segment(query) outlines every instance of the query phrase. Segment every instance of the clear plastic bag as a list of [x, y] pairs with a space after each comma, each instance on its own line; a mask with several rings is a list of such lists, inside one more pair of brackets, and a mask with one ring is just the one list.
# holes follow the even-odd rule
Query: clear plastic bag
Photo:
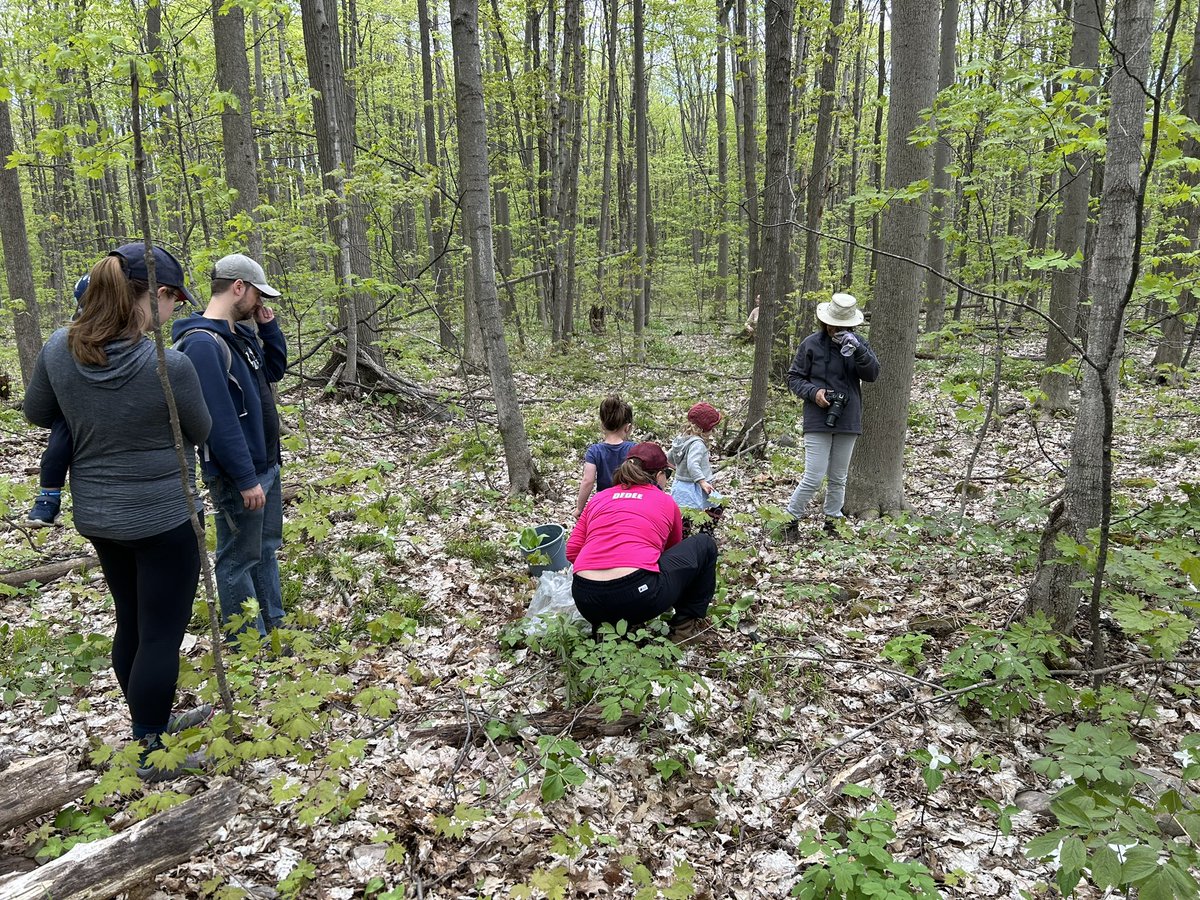
[[525, 617], [524, 630], [528, 633], [544, 633], [547, 627], [547, 618], [556, 615], [562, 615], [567, 621], [576, 622], [586, 621], [576, 608], [571, 592], [573, 573], [569, 567], [561, 572], [550, 571], [544, 572], [540, 577]]

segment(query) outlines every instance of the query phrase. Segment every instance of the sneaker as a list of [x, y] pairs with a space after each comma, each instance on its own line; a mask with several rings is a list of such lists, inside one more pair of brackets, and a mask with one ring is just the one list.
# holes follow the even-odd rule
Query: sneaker
[[190, 752], [181, 763], [175, 767], [165, 768], [149, 764], [137, 768], [138, 777], [143, 781], [149, 783], [155, 783], [171, 780], [193, 774], [204, 769], [208, 762], [208, 755], [204, 750]]
[[180, 764], [170, 767], [162, 767], [149, 762], [148, 757], [155, 751], [163, 748], [157, 734], [148, 739], [141, 755], [141, 759], [136, 771], [140, 779], [148, 783], [155, 783], [183, 777], [206, 767], [209, 758], [205, 750], [194, 751], [187, 754]]
[[27, 523], [36, 527], [51, 527], [55, 525], [55, 521], [59, 513], [61, 504], [61, 495], [55, 494], [48, 494], [43, 492], [36, 500], [26, 519]]
[[171, 717], [165, 729], [165, 733], [174, 734], [184, 731], [190, 728], [202, 726], [212, 719], [214, 712], [213, 707], [209, 704], [203, 704], [195, 708], [178, 714]]
[[692, 619], [684, 619], [671, 628], [668, 638], [678, 646], [690, 645], [706, 641], [711, 627], [710, 622], [705, 618], [696, 618]]

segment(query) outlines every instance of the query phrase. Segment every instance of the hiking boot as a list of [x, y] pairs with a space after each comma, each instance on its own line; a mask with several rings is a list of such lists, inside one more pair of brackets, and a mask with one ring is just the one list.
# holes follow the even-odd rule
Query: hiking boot
[[668, 638], [678, 646], [685, 646], [705, 642], [710, 636], [711, 623], [705, 618], [695, 618], [691, 619], [684, 619], [671, 628]]
[[162, 744], [157, 735], [147, 739], [145, 748], [142, 753], [140, 762], [136, 769], [138, 777], [144, 782], [153, 783], [161, 782], [187, 776], [205, 768], [208, 762], [208, 754], [204, 749], [188, 753], [182, 762], [175, 766], [165, 767], [150, 763], [148, 757], [155, 751], [162, 749]]
[[209, 704], [203, 704], [195, 708], [175, 715], [171, 717], [165, 729], [165, 733], [174, 734], [184, 731], [190, 728], [202, 726], [212, 719], [214, 712], [213, 707]]
[[61, 504], [61, 494], [57, 492], [53, 494], [43, 491], [36, 500], [26, 519], [27, 523], [35, 527], [53, 527], [56, 523], [56, 519], [59, 513]]
[[824, 521], [823, 530], [825, 534], [836, 536], [838, 535], [837, 524], [840, 520], [840, 517], [826, 517]]
[[780, 540], [786, 543], [792, 543], [798, 540], [800, 535], [800, 528], [801, 520], [797, 517], [793, 516], [780, 528], [778, 536]]

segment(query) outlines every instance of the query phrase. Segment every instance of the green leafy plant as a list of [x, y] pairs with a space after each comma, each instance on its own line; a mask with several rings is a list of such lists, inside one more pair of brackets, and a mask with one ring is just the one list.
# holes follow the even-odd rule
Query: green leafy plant
[[808, 900], [867, 900], [871, 898], [935, 898], [939, 896], [936, 884], [927, 867], [919, 862], [905, 862], [894, 857], [887, 847], [896, 837], [893, 825], [896, 818], [895, 809], [885, 801], [880, 801], [860, 815], [845, 821], [843, 833], [821, 837], [817, 832], [807, 832], [801, 840], [798, 851], [805, 857], [819, 857], [819, 861], [808, 866], [790, 894]]
[[517, 545], [526, 555], [527, 562], [532, 566], [547, 565], [551, 562], [549, 555], [540, 549], [544, 539], [533, 526], [524, 526], [518, 534], [517, 539]]
[[924, 646], [930, 639], [930, 635], [922, 632], [909, 632], [890, 639], [884, 646], [880, 653], [882, 657], [894, 663], [905, 671], [911, 674], [915, 673], [925, 659]]
[[543, 802], [552, 802], [563, 797], [569, 789], [581, 785], [586, 779], [586, 773], [574, 762], [583, 756], [583, 752], [578, 743], [569, 738], [549, 735], [539, 737], [537, 746], [540, 760], [544, 770], [540, 791]]
[[114, 834], [106, 821], [115, 812], [112, 808], [101, 806], [86, 808], [68, 806], [59, 812], [52, 821], [31, 832], [26, 839], [29, 844], [41, 842], [42, 846], [36, 851], [36, 858], [44, 861], [56, 859], [78, 844], [91, 842]]
[[[1194, 873], [1200, 862], [1200, 812], [1189, 807], [1181, 791], [1172, 787], [1156, 795], [1149, 787], [1153, 779], [1135, 765], [1139, 745], [1120, 728], [1083, 723], [1075, 728], [1059, 727], [1049, 734], [1050, 755], [1034, 763], [1034, 769], [1052, 781], [1065, 778], [1070, 782], [1055, 794], [1050, 805], [1059, 827], [1030, 841], [1025, 850], [1032, 859], [1049, 860], [1056, 870], [1056, 882], [1063, 894], [1072, 895], [1086, 875], [1099, 891], [1114, 888], [1128, 895], [1133, 888], [1141, 900], [1196, 897], [1200, 892]], [[1200, 733], [1185, 736], [1177, 757], [1182, 762], [1181, 783], [1200, 778]], [[1172, 816], [1185, 834], [1177, 840], [1163, 840], [1158, 818]]]
[[1075, 694], [1070, 687], [1053, 679], [1045, 662], [1048, 656], [1061, 656], [1065, 638], [1055, 633], [1049, 621], [1040, 613], [1023, 622], [1016, 622], [1006, 630], [997, 631], [970, 627], [965, 642], [949, 654], [943, 668], [946, 675], [945, 686], [951, 690], [968, 689], [957, 698], [962, 707], [977, 702], [993, 719], [1010, 719], [1029, 709], [1037, 698], [1042, 698], [1051, 709], [1059, 712], [1072, 709]]

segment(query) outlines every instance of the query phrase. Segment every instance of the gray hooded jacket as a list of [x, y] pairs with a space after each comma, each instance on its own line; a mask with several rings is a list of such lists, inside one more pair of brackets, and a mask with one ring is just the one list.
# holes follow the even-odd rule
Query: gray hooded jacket
[[698, 435], [680, 435], [675, 438], [667, 455], [668, 461], [676, 467], [674, 477], [678, 481], [694, 483], [704, 480], [711, 481], [713, 476], [709, 448]]
[[[31, 423], [47, 427], [64, 417], [74, 440], [70, 476], [75, 527], [85, 536], [119, 540], [133, 540], [158, 534], [179, 526], [189, 517], [170, 426], [167, 404], [157, 373], [155, 344], [144, 338], [107, 344], [108, 365], [101, 367], [79, 364], [68, 348], [66, 327], [55, 331], [40, 353], [24, 399], [24, 413]], [[192, 363], [181, 352], [166, 350], [169, 381], [176, 400], [190, 473], [194, 471], [192, 447], [205, 441], [212, 423]]]

